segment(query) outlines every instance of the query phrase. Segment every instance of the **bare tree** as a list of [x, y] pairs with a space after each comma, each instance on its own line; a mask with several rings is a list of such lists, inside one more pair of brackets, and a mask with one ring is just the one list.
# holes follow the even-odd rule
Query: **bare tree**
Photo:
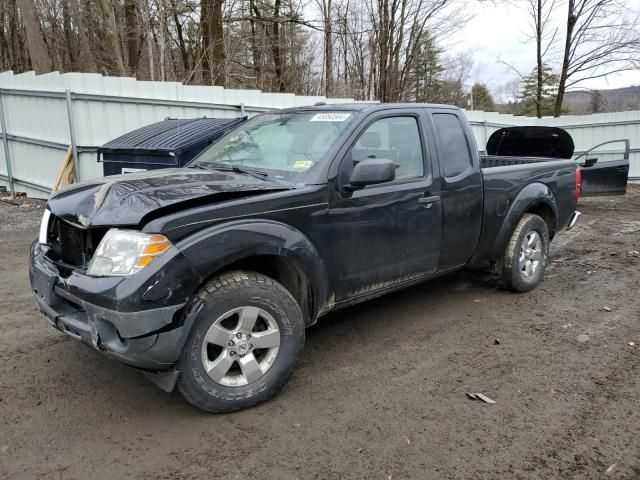
[[553, 116], [560, 117], [565, 92], [585, 80], [605, 77], [615, 72], [640, 69], [640, 34], [637, 15], [632, 15], [624, 3], [618, 0], [568, 0], [565, 44], [557, 96]]
[[50, 71], [52, 66], [48, 50], [43, 38], [36, 6], [33, 0], [19, 0], [19, 4], [20, 12], [22, 16], [26, 33], [27, 42], [32, 68], [37, 73], [44, 73]]
[[85, 11], [81, 11], [82, 4], [82, 0], [67, 0], [70, 4], [70, 9], [78, 34], [78, 58], [77, 63], [79, 71], [90, 72], [96, 72], [96, 63], [93, 53], [91, 52], [89, 40], [85, 30], [85, 21], [84, 17], [86, 13]]
[[[38, 67], [38, 71], [62, 70], [98, 71], [110, 75], [133, 75], [140, 79], [178, 80], [189, 83], [307, 94], [353, 97], [357, 99], [406, 100], [453, 98], [458, 102], [465, 96], [468, 82], [457, 81], [451, 64], [442, 68], [438, 45], [447, 34], [461, 26], [463, 3], [450, 0], [78, 0], [0, 0], [0, 17], [3, 27], [0, 37], [0, 62], [4, 68], [25, 71], [38, 59], [37, 51], [27, 52], [27, 29], [22, 16], [14, 12], [16, 2], [35, 5], [33, 28], [41, 42], [45, 65]], [[309, 18], [309, 3], [317, 4], [320, 17]]]
[[175, 29], [175, 40], [180, 53], [180, 57], [182, 61], [182, 70], [186, 73], [191, 71], [191, 59], [184, 30], [185, 22], [182, 17], [183, 17], [184, 11], [189, 11], [180, 3], [180, 9], [177, 0], [170, 0], [171, 16]]
[[104, 32], [111, 58], [116, 66], [117, 72], [121, 75], [126, 75], [126, 70], [122, 54], [120, 43], [118, 36], [118, 32], [114, 8], [110, 0], [99, 0], [104, 22], [105, 31]]
[[129, 73], [135, 76], [137, 72], [139, 55], [138, 54], [138, 27], [138, 11], [137, 0], [124, 0], [124, 6], [125, 24], [126, 30], [125, 34], [126, 38], [127, 63]]
[[526, 0], [528, 13], [531, 21], [533, 33], [532, 37], [535, 41], [536, 45], [536, 62], [537, 84], [535, 100], [536, 106], [536, 114], [538, 118], [542, 118], [542, 110], [544, 83], [544, 72], [545, 58], [554, 41], [557, 34], [557, 28], [552, 28], [550, 33], [550, 17], [556, 6], [556, 0]]
[[325, 95], [328, 97], [333, 95], [334, 88], [333, 84], [334, 80], [333, 75], [333, 40], [332, 7], [332, 0], [317, 0], [317, 4], [321, 11], [324, 30], [324, 62], [325, 84]]
[[[370, 19], [373, 31], [373, 41], [380, 47], [376, 54], [379, 67], [377, 79], [377, 97], [383, 101], [394, 101], [401, 98], [407, 84], [408, 77], [422, 41], [427, 34], [429, 28], [441, 28], [449, 22], [445, 16], [459, 15], [460, 22], [464, 23], [464, 17], [460, 11], [447, 11], [447, 7], [454, 3], [450, 0], [377, 0], [373, 5], [373, 0], [369, 0]], [[435, 24], [440, 23], [440, 27]]]
[[282, 92], [286, 91], [284, 80], [284, 74], [282, 50], [280, 31], [280, 25], [283, 21], [281, 14], [282, 0], [275, 0], [272, 9], [271, 18], [266, 18], [254, 2], [253, 6], [255, 17], [263, 23], [264, 31], [270, 48], [274, 66], [277, 86], [277, 91]]
[[226, 85], [225, 57], [226, 59], [224, 44], [223, 15], [223, 8], [224, 0], [212, 0], [210, 9], [209, 24], [209, 38], [208, 47], [210, 54], [210, 59], [212, 70], [212, 76], [213, 84], [218, 85]]

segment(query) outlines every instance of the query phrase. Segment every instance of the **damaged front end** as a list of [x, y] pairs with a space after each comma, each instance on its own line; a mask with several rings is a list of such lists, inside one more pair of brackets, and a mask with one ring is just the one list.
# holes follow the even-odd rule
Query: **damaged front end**
[[[172, 370], [178, 360], [199, 306], [197, 300], [190, 300], [202, 279], [177, 248], [172, 247], [135, 274], [127, 276], [93, 276], [87, 274], [87, 265], [91, 257], [92, 238], [100, 236], [99, 232], [84, 232], [85, 240], [77, 238], [72, 253], [69, 244], [58, 245], [62, 238], [58, 236], [48, 245], [35, 240], [31, 249], [29, 271], [31, 285], [40, 309], [55, 328], [103, 353], [127, 364], [154, 373], [151, 379], [163, 389], [171, 391], [178, 374]], [[55, 217], [49, 224], [55, 225]]]
[[32, 245], [29, 268], [31, 285], [40, 309], [56, 329], [124, 363], [145, 370], [162, 389], [172, 390], [178, 375], [175, 368], [199, 305], [195, 294], [204, 279], [167, 236], [159, 232], [145, 231], [144, 227], [151, 219], [181, 209], [282, 190], [293, 187], [236, 173], [187, 169], [170, 169], [93, 180], [71, 186], [54, 194], [49, 200], [41, 226], [39, 239]]

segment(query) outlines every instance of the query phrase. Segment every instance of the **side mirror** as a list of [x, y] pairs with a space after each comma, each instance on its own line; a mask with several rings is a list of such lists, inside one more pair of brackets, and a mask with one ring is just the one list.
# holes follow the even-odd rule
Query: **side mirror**
[[367, 159], [359, 162], [353, 168], [350, 178], [349, 188], [361, 188], [370, 185], [389, 182], [395, 179], [395, 165], [392, 160], [384, 159]]
[[598, 158], [594, 158], [593, 157], [589, 158], [586, 158], [583, 164], [582, 165], [586, 167], [590, 167], [594, 165], [598, 160]]

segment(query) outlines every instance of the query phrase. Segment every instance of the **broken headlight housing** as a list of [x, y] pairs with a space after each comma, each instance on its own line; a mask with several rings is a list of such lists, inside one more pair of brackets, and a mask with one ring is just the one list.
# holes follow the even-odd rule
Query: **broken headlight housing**
[[48, 238], [49, 224], [51, 213], [49, 209], [45, 208], [41, 222], [39, 233], [39, 243], [44, 245], [48, 243]]
[[139, 271], [172, 246], [170, 242], [165, 236], [158, 234], [148, 234], [132, 230], [110, 229], [101, 240], [89, 265], [87, 273], [93, 276], [125, 276], [133, 274]]

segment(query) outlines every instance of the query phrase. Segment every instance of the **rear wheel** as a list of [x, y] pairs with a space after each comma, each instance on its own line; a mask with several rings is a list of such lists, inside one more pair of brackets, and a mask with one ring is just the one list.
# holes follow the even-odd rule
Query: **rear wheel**
[[180, 362], [179, 390], [186, 400], [205, 411], [224, 412], [246, 408], [270, 399], [287, 381], [291, 375], [304, 343], [305, 327], [301, 311], [294, 299], [284, 287], [270, 278], [256, 273], [237, 271], [222, 275], [208, 283], [199, 294], [204, 304], [186, 343]]
[[524, 214], [515, 229], [502, 257], [497, 264], [497, 272], [500, 277], [502, 285], [507, 289], [518, 292], [525, 292], [536, 288], [543, 278], [547, 260], [549, 245], [549, 238], [548, 227], [542, 218], [533, 214]]

